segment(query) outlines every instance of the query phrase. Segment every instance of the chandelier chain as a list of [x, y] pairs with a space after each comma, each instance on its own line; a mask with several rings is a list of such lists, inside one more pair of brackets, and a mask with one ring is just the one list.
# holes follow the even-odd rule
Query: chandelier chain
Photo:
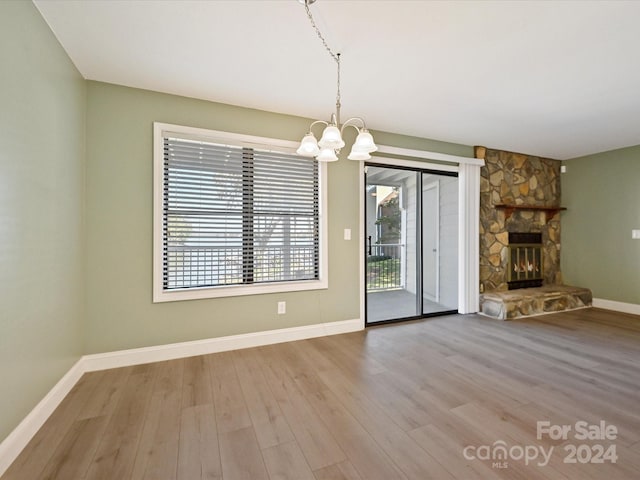
[[335, 54], [328, 45], [325, 39], [316, 24], [310, 10], [308, 1], [305, 1], [305, 7], [307, 15], [312, 26], [316, 32], [318, 37], [322, 42], [325, 48], [332, 58], [339, 64], [339, 54]]
[[305, 0], [304, 4], [305, 8], [308, 18], [318, 37], [329, 54], [333, 58], [337, 65], [337, 86], [336, 105], [338, 109], [338, 116], [341, 104], [340, 81], [340, 53], [334, 53], [329, 46], [321, 32], [316, 24], [309, 7], [309, 1]]

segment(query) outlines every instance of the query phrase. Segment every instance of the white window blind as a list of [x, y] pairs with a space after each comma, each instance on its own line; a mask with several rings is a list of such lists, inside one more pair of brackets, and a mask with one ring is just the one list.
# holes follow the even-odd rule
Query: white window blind
[[164, 292], [179, 289], [312, 280], [318, 280], [320, 275], [319, 196], [318, 162], [290, 154], [163, 135], [162, 278]]

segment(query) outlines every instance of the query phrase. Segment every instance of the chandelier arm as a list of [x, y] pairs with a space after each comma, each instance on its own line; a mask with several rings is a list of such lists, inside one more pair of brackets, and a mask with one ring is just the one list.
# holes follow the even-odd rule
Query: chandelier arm
[[[341, 128], [341, 132], [343, 131], [345, 127], [350, 126], [355, 127], [359, 134], [360, 132], [360, 128], [365, 129], [366, 129], [366, 125], [364, 120], [360, 117], [352, 117], [347, 120], [344, 123]], [[355, 125], [353, 123], [354, 121], [358, 121], [362, 123], [361, 127], [359, 128]]]
[[315, 120], [309, 127], [309, 133], [312, 133], [312, 129], [315, 125], [320, 123], [326, 125], [324, 126], [328, 126], [329, 124], [329, 123], [323, 120]]

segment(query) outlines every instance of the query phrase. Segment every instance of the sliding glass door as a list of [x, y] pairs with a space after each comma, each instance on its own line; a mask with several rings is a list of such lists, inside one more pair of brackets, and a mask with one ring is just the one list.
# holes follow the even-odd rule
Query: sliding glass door
[[414, 318], [457, 311], [457, 226], [458, 206], [457, 177], [449, 173], [369, 165], [366, 169], [365, 191], [366, 323], [370, 324]]

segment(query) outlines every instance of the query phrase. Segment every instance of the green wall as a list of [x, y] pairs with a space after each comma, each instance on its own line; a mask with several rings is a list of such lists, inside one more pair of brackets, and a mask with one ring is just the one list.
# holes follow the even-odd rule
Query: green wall
[[562, 271], [566, 283], [591, 288], [596, 298], [635, 304], [640, 304], [640, 240], [631, 239], [631, 229], [640, 229], [640, 146], [636, 146], [565, 161], [568, 170], [562, 177], [563, 204], [569, 209], [562, 214]]
[[[152, 304], [152, 125], [154, 121], [299, 141], [312, 120], [95, 82], [88, 82], [86, 215], [87, 229], [87, 318], [86, 353], [94, 353], [328, 322], [359, 318], [359, 272], [358, 225], [359, 221], [358, 164], [345, 159], [329, 165], [328, 191], [329, 253], [329, 289], [325, 290]], [[472, 148], [379, 132], [373, 132], [378, 143], [472, 156]], [[276, 315], [276, 303], [281, 300], [287, 301], [287, 314]], [[353, 240], [343, 241], [343, 228], [352, 228]]]
[[0, 291], [0, 379], [2, 383], [0, 398], [0, 441], [4, 439], [69, 369], [82, 353], [83, 283], [82, 259], [83, 255], [83, 178], [86, 84], [73, 65], [32, 3], [24, 1], [0, 1]]

